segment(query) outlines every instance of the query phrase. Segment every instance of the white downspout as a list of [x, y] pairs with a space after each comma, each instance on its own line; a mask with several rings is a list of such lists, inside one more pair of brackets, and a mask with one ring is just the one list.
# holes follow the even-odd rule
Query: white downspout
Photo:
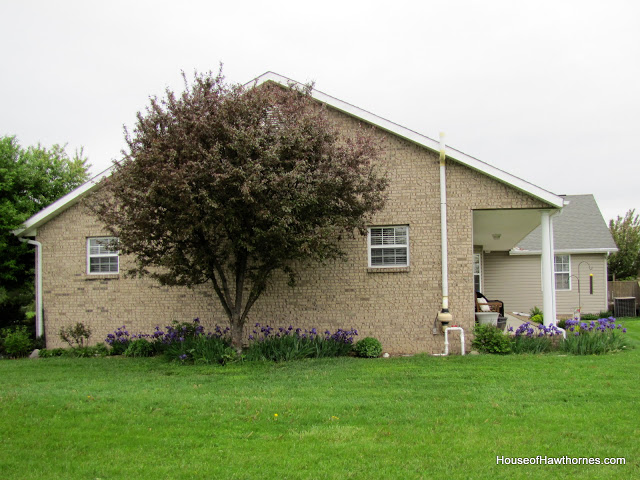
[[448, 251], [447, 228], [447, 209], [445, 163], [446, 155], [444, 139], [444, 133], [440, 132], [440, 152], [439, 156], [440, 162], [440, 192], [441, 214], [441, 237], [442, 291], [442, 308], [438, 315], [438, 319], [442, 326], [443, 332], [444, 330], [446, 335], [446, 329], [452, 321], [452, 316], [449, 312], [448, 285]]
[[42, 294], [42, 244], [37, 241], [23, 238], [18, 239], [23, 242], [36, 246], [36, 276], [35, 281], [36, 319], [36, 337], [38, 338], [42, 336], [44, 332], [43, 315], [43, 311], [42, 307], [43, 303]]

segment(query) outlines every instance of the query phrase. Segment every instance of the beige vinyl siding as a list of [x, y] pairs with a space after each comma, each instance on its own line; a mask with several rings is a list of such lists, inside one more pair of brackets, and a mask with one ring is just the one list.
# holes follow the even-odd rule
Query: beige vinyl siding
[[534, 305], [542, 306], [541, 278], [540, 269], [540, 256], [511, 256], [506, 252], [484, 253], [484, 274], [483, 283], [485, 296], [490, 299], [498, 299], [504, 302], [505, 313], [516, 312], [528, 313]]
[[[533, 306], [542, 307], [541, 275], [540, 268], [540, 255], [510, 255], [506, 252], [484, 253], [484, 272], [483, 284], [485, 290], [484, 294], [489, 298], [502, 300], [505, 305], [505, 312], [521, 312], [528, 313]], [[573, 314], [574, 309], [579, 306], [578, 283], [576, 277], [580, 269], [580, 284], [582, 309], [582, 313], [598, 313], [607, 308], [606, 287], [606, 258], [604, 254], [591, 254], [589, 255], [571, 255], [571, 291], [556, 291], [556, 308], [558, 315], [564, 316]], [[593, 294], [589, 294], [589, 272], [594, 274], [594, 285]], [[580, 262], [588, 262], [583, 264], [579, 268]]]

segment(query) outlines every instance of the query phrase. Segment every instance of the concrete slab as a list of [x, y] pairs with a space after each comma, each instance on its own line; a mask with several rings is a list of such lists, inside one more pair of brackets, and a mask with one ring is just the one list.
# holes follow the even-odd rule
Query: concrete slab
[[514, 331], [523, 324], [526, 323], [527, 320], [522, 317], [515, 316], [511, 314], [505, 313], [505, 317], [507, 318], [507, 324], [506, 322], [505, 332], [509, 332], [509, 327], [513, 327]]

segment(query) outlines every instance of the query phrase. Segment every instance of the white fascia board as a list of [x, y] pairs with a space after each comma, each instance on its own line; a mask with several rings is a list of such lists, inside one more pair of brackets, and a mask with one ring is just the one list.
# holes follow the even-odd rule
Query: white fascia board
[[[367, 111], [319, 91], [314, 88], [311, 93], [313, 98], [338, 110], [348, 114], [435, 152], [439, 152], [440, 148], [439, 141], [435, 140], [392, 122]], [[447, 157], [477, 171], [506, 184], [529, 195], [539, 199], [557, 208], [563, 208], [563, 198], [506, 172], [452, 148], [447, 145]], [[244, 85], [248, 87], [270, 81], [286, 86], [292, 85], [303, 86], [300, 83], [288, 78], [272, 72], [267, 72]]]
[[[311, 93], [313, 98], [331, 107], [417, 144], [434, 152], [439, 152], [439, 142], [381, 117], [324, 93], [314, 88]], [[447, 146], [448, 157], [451, 159], [545, 202], [556, 208], [563, 208], [563, 198], [461, 152]], [[23, 228], [13, 231], [14, 235], [27, 236], [33, 236], [39, 226], [45, 223], [79, 201], [84, 196], [94, 189], [100, 181], [111, 173], [113, 165], [84, 184], [31, 217], [23, 224]], [[292, 85], [303, 86], [298, 82], [273, 72], [266, 73], [245, 84], [245, 88], [271, 81], [286, 87]]]
[[[605, 254], [617, 252], [619, 250], [616, 248], [591, 248], [589, 249], [554, 249], [554, 254]], [[534, 255], [541, 255], [541, 250], [510, 250], [509, 255], [519, 256]]]
[[64, 211], [72, 206], [91, 191], [96, 188], [100, 181], [111, 174], [114, 166], [111, 166], [72, 191], [45, 208], [25, 221], [21, 228], [13, 231], [12, 233], [17, 236], [35, 236], [38, 227], [44, 224]]

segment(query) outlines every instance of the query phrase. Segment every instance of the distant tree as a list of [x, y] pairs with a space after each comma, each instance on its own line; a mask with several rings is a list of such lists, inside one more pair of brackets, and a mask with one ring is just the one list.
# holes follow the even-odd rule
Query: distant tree
[[608, 263], [609, 273], [614, 274], [616, 279], [631, 278], [637, 278], [640, 267], [640, 219], [639, 215], [635, 214], [635, 209], [631, 209], [622, 217], [618, 216], [616, 220], [610, 220], [609, 228], [619, 250], [609, 256]]
[[2, 317], [1, 325], [14, 322], [19, 315], [19, 309], [32, 300], [33, 288], [33, 247], [18, 241], [12, 231], [19, 228], [25, 220], [84, 182], [88, 177], [87, 170], [89, 166], [81, 151], [71, 159], [63, 146], [55, 145], [49, 148], [39, 145], [22, 148], [13, 136], [0, 137], [0, 313]]
[[185, 76], [185, 92], [178, 96], [168, 89], [164, 99], [154, 98], [144, 114], [139, 113], [133, 135], [126, 135], [129, 150], [99, 191], [94, 210], [114, 236], [119, 237], [119, 248], [123, 253], [135, 255], [136, 267], [128, 273], [152, 276], [162, 284], [188, 286], [210, 284], [230, 321], [233, 344], [240, 349], [244, 323], [251, 308], [264, 291], [273, 272], [284, 271], [294, 282], [296, 269], [308, 261], [324, 261], [345, 256], [339, 239], [344, 235], [354, 235], [356, 229], [364, 233], [367, 219], [384, 205], [387, 180], [372, 166], [381, 151], [372, 135], [362, 128], [349, 137], [343, 137], [329, 120], [326, 109], [311, 98], [311, 88], [286, 88], [269, 83], [256, 86], [226, 85], [220, 72], [216, 77], [210, 73], [196, 76], [191, 86]]

